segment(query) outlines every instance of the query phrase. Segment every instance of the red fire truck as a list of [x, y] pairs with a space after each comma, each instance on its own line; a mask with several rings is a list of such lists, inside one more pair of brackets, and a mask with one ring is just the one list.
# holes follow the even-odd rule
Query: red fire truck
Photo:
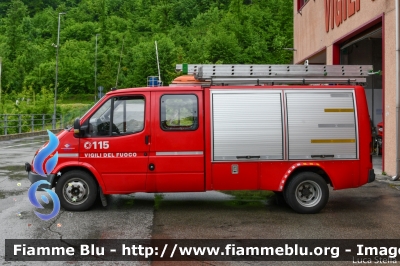
[[170, 86], [121, 89], [109, 92], [83, 116], [75, 121], [73, 128], [63, 130], [57, 136], [59, 144], [53, 155], [58, 152], [58, 161], [54, 169], [44, 177], [38, 174], [30, 163], [25, 163], [30, 181], [47, 180], [55, 190], [65, 210], [82, 211], [91, 207], [99, 195], [105, 205], [105, 195], [141, 192], [198, 192], [212, 190], [270, 190], [282, 195], [290, 207], [298, 213], [317, 213], [326, 205], [329, 195], [328, 185], [336, 190], [361, 186], [375, 179], [370, 151], [371, 143], [370, 119], [364, 89], [357, 84], [363, 83], [373, 66], [237, 65], [177, 65], [177, 69], [190, 76], [177, 78]]
[[377, 125], [377, 131], [376, 133], [374, 146], [376, 154], [378, 155], [382, 155], [383, 139], [383, 122], [379, 122]]

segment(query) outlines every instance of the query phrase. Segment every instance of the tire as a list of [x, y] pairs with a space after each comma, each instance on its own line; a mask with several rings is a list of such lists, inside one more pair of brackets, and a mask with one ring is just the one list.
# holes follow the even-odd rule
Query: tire
[[65, 173], [61, 177], [57, 182], [55, 190], [60, 200], [61, 206], [65, 209], [71, 211], [84, 211], [90, 208], [94, 203], [97, 197], [98, 191], [97, 184], [91, 175], [83, 171], [79, 170], [74, 170]]
[[327, 184], [323, 178], [319, 175], [313, 172], [303, 172], [296, 175], [290, 180], [285, 189], [284, 193], [285, 199], [289, 206], [295, 211], [299, 213], [306, 214], [312, 214], [317, 213], [324, 208], [328, 200], [329, 196], [329, 190]]

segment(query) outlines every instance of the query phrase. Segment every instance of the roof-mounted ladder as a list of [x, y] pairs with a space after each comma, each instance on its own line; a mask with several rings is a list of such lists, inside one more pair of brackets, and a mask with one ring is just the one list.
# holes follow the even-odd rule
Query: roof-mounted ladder
[[230, 84], [321, 84], [356, 84], [365, 83], [368, 76], [374, 74], [372, 65], [234, 65], [222, 64], [218, 65], [204, 64], [176, 64], [176, 70], [181, 71], [185, 74], [192, 74], [198, 80], [204, 82], [209, 82], [214, 85], [221, 84], [227, 85]]

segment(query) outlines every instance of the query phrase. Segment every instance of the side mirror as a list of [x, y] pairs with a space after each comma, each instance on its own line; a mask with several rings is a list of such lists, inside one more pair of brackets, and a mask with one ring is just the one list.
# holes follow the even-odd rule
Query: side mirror
[[81, 137], [82, 133], [81, 131], [80, 120], [81, 119], [77, 118], [76, 119], [74, 122], [74, 137], [78, 138]]

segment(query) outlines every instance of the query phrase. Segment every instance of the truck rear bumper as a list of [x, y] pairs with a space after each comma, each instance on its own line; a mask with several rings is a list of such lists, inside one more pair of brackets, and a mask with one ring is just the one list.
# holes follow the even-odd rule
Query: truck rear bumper
[[374, 169], [371, 169], [369, 170], [368, 183], [374, 182], [372, 181], [375, 181], [375, 176]]

